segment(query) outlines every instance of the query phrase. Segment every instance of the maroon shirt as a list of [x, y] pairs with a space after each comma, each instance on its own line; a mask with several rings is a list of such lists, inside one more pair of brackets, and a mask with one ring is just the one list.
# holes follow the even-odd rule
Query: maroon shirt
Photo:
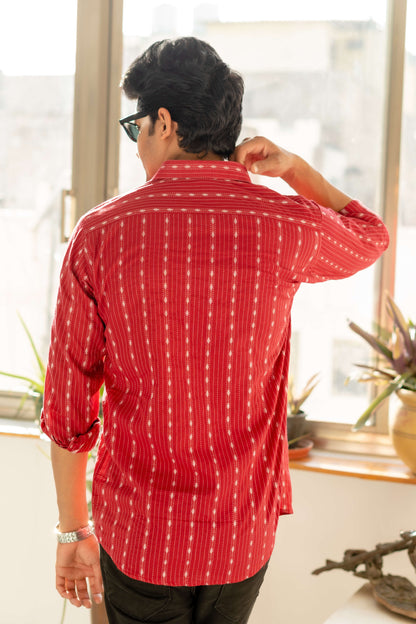
[[233, 162], [167, 161], [144, 187], [101, 204], [81, 219], [71, 239], [63, 265], [51, 342], [41, 428], [60, 446], [74, 452], [87, 451], [95, 445], [99, 434], [98, 389], [105, 380], [104, 424], [94, 476], [93, 513], [98, 539], [121, 571], [131, 577], [156, 584], [175, 585], [219, 584], [240, 581], [255, 574], [271, 556], [279, 514], [292, 513], [286, 430], [286, 398], [289, 351], [291, 303], [300, 283], [344, 278], [372, 264], [388, 246], [388, 233], [380, 220], [354, 200], [338, 214], [300, 196], [285, 196], [251, 183], [245, 168]]

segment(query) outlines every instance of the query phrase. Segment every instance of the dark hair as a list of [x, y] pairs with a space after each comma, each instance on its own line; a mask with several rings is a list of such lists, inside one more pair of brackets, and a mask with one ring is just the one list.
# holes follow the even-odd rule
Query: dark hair
[[159, 108], [163, 107], [169, 110], [172, 119], [178, 123], [179, 146], [189, 153], [213, 152], [226, 158], [233, 152], [241, 129], [242, 117], [242, 100], [244, 89], [243, 78], [236, 72], [232, 71], [209, 44], [194, 37], [186, 37], [173, 40], [165, 40], [154, 43], [140, 56], [133, 61], [123, 78], [121, 85], [128, 98], [137, 100], [137, 111], [150, 116], [154, 124], [157, 117]]

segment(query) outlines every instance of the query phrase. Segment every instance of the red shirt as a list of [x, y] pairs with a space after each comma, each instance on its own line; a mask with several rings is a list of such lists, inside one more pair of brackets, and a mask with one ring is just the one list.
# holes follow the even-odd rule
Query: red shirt
[[104, 424], [94, 476], [93, 513], [98, 539], [121, 571], [131, 577], [156, 584], [175, 585], [219, 584], [240, 581], [256, 573], [271, 556], [279, 514], [292, 513], [286, 430], [286, 396], [292, 299], [301, 283], [344, 278], [372, 264], [388, 245], [388, 235], [381, 221], [354, 200], [339, 214], [299, 196], [283, 196], [262, 186], [252, 184], [244, 167], [231, 162], [167, 161], [150, 181], [135, 191], [110, 200], [83, 216], [73, 234], [63, 265], [52, 334], [41, 425], [44, 432], [60, 446], [76, 453], [93, 448], [99, 435], [98, 390], [105, 380]]

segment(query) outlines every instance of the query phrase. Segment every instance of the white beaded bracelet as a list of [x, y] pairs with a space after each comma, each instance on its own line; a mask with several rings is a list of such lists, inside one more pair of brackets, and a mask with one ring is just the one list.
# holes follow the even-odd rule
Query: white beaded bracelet
[[56, 533], [58, 543], [71, 543], [81, 541], [88, 538], [95, 533], [93, 524], [90, 520], [87, 526], [81, 528], [75, 531], [69, 532], [59, 532], [59, 521], [55, 528], [55, 535]]

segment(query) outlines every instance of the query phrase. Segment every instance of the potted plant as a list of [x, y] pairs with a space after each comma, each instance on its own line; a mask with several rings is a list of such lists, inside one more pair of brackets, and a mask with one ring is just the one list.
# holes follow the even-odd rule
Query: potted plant
[[29, 397], [33, 399], [35, 403], [35, 416], [37, 421], [39, 421], [43, 403], [44, 387], [45, 383], [46, 367], [37, 349], [32, 336], [22, 317], [18, 315], [21, 323], [31, 345], [37, 364], [38, 370], [38, 374], [37, 378], [32, 378], [25, 376], [0, 371], [0, 375], [24, 381], [27, 387], [27, 393], [22, 398], [19, 410], [22, 408], [25, 402]]
[[416, 473], [416, 327], [414, 321], [406, 320], [401, 311], [390, 295], [386, 293], [386, 306], [388, 314], [392, 322], [392, 329], [380, 328], [377, 336], [366, 332], [353, 322], [349, 322], [349, 327], [372, 347], [381, 360], [380, 364], [369, 365], [357, 364], [363, 371], [357, 379], [362, 382], [372, 382], [382, 386], [382, 390], [370, 404], [355, 424], [354, 429], [357, 430], [364, 426], [376, 408], [395, 392], [401, 402], [400, 407], [391, 423], [390, 430], [392, 441], [398, 456]]
[[287, 406], [287, 433], [289, 448], [290, 450], [298, 447], [302, 447], [306, 436], [305, 431], [305, 423], [307, 415], [301, 408], [303, 404], [310, 395], [319, 382], [317, 373], [310, 378], [299, 394], [295, 392], [293, 378], [290, 378], [288, 383]]

